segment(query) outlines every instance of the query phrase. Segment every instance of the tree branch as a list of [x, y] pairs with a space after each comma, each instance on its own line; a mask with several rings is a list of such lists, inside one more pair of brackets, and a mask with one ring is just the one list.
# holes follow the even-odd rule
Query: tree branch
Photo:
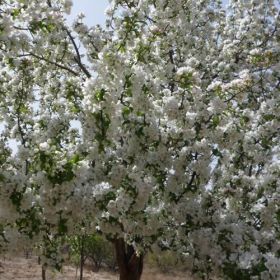
[[92, 77], [91, 76], [91, 75], [84, 65], [83, 64], [81, 60], [81, 56], [80, 55], [79, 50], [75, 41], [70, 31], [66, 28], [65, 29], [65, 30], [75, 50], [76, 56], [75, 55], [74, 59], [78, 64], [81, 69], [88, 78]]
[[79, 74], [70, 68], [61, 64], [58, 63], [50, 60], [41, 56], [35, 54], [31, 52], [22, 56], [31, 56], [36, 58], [40, 60], [42, 60], [50, 64], [57, 66], [57, 67], [65, 70], [71, 73], [76, 76], [79, 76]]

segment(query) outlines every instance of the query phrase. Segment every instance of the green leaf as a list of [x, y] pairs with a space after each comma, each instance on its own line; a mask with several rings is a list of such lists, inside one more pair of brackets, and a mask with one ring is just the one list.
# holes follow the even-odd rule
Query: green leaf
[[215, 128], [219, 125], [220, 121], [220, 116], [218, 115], [214, 115], [212, 118], [212, 126]]
[[249, 272], [246, 270], [240, 269], [236, 264], [230, 263], [226, 263], [223, 268], [223, 271], [226, 277], [225, 279], [229, 279], [234, 280], [238, 279], [241, 280], [250, 280], [251, 278]]
[[15, 20], [17, 16], [21, 13], [21, 9], [14, 9], [11, 13], [13, 20]]
[[218, 156], [216, 157], [221, 157], [222, 155], [220, 151], [216, 148], [215, 147], [212, 151], [213, 155]]
[[80, 158], [79, 154], [75, 154], [70, 160], [69, 162], [72, 164], [75, 164], [79, 162]]
[[104, 96], [106, 92], [104, 89], [100, 89], [102, 90], [98, 90], [95, 94], [95, 99], [99, 102], [104, 101]]
[[10, 196], [10, 198], [14, 206], [15, 205], [16, 207], [20, 207], [23, 196], [23, 194], [22, 193], [15, 190], [14, 190]]
[[58, 234], [61, 235], [65, 235], [63, 234], [67, 233], [68, 229], [67, 224], [67, 219], [63, 218], [60, 218], [58, 226]]
[[124, 118], [128, 117], [129, 115], [133, 110], [133, 108], [129, 107], [124, 107], [122, 111], [122, 114]]
[[271, 114], [266, 114], [268, 115], [264, 115], [263, 118], [265, 121], [271, 121], [275, 119], [275, 116]]
[[193, 74], [191, 73], [186, 73], [180, 77], [179, 83], [182, 88], [189, 90], [192, 88], [193, 84]]
[[0, 174], [0, 182], [3, 182], [5, 180], [5, 176], [2, 174]]
[[280, 211], [279, 209], [276, 213], [276, 218], [278, 223], [280, 224]]

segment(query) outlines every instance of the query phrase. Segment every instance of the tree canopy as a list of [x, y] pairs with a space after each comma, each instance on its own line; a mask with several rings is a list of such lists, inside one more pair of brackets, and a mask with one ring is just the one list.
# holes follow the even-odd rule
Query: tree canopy
[[[125, 240], [139, 255], [156, 243], [161, 249], [172, 249], [184, 255], [192, 270], [231, 279], [280, 279], [280, 89], [280, 40], [279, 1], [232, 0], [226, 8], [220, 0], [112, 0], [107, 10], [106, 28], [85, 25], [82, 13], [75, 20], [72, 26], [67, 25], [66, 16], [71, 10], [71, 0], [0, 0], [0, 119], [1, 125], [0, 150], [0, 243], [2, 250], [20, 249], [25, 243], [55, 242], [56, 238], [82, 232], [102, 232], [109, 240]], [[45, 257], [50, 261], [57, 261], [58, 256], [48, 249]], [[16, 143], [17, 148], [11, 149], [11, 142]]]

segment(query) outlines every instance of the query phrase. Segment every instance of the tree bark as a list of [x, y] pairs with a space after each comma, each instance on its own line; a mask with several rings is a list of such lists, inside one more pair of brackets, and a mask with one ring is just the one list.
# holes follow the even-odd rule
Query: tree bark
[[85, 262], [84, 257], [84, 236], [82, 236], [80, 242], [81, 240], [80, 257], [80, 280], [83, 280], [83, 276], [84, 260]]
[[42, 280], [46, 280], [46, 269], [45, 265], [42, 265]]
[[143, 255], [138, 256], [132, 245], [127, 245], [123, 239], [117, 239], [113, 242], [115, 243], [116, 256], [119, 269], [119, 273], [120, 275], [119, 279], [122, 280], [140, 280], [142, 274], [143, 268]]

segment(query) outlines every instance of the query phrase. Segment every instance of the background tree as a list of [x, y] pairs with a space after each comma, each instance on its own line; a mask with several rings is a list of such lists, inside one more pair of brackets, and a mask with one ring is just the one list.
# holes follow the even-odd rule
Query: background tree
[[[9, 250], [20, 249], [22, 244], [44, 240], [53, 240], [65, 234], [77, 234], [82, 224], [88, 233], [100, 231], [115, 244], [121, 279], [140, 279], [143, 265], [143, 252], [156, 242], [161, 248], [173, 249], [189, 258], [190, 267], [204, 278], [215, 274], [230, 279], [259, 277], [263, 279], [278, 279], [280, 271], [279, 212], [279, 83], [279, 1], [232, 0], [226, 10], [218, 0], [120, 0], [110, 1], [106, 30], [98, 26], [89, 27], [84, 24], [81, 14], [70, 28], [65, 22], [65, 14], [70, 12], [71, 4], [70, 0], [28, 1], [16, 1], [2, 0], [0, 8], [0, 53], [1, 65], [0, 102], [1, 118], [4, 128], [1, 134], [0, 182], [2, 242]], [[12, 152], [9, 146], [10, 140], [17, 141], [17, 150]]]

